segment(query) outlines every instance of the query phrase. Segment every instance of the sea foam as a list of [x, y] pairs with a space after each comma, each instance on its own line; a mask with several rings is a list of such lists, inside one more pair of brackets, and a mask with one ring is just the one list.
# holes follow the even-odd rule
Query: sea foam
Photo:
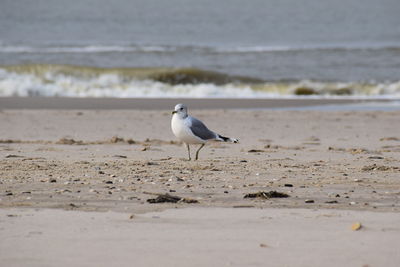
[[20, 96], [24, 97], [29, 96], [44, 96], [48, 97], [52, 96], [65, 97], [115, 97], [119, 98], [138, 97], [189, 97], [193, 98], [210, 97], [230, 97], [234, 98], [241, 97], [249, 97], [266, 96], [266, 94], [254, 91], [248, 86], [236, 86], [232, 84], [218, 85], [210, 83], [190, 84], [179, 84], [173, 85], [166, 83], [150, 80], [128, 79], [116, 74], [103, 74], [93, 77], [77, 77], [61, 74], [45, 73], [42, 77], [32, 74], [21, 74], [0, 70], [0, 96]]
[[176, 97], [183, 98], [313, 98], [385, 98], [396, 99], [400, 98], [400, 81], [380, 83], [370, 82], [328, 82], [307, 80], [293, 81], [262, 81], [245, 77], [237, 77], [215, 72], [192, 69], [137, 69], [133, 68], [121, 69], [106, 69], [87, 67], [78, 67], [63, 65], [20, 65], [0, 68], [0, 96], [5, 97], [10, 96], [81, 97], [113, 97], [120, 98], [139, 97], [162, 98]]

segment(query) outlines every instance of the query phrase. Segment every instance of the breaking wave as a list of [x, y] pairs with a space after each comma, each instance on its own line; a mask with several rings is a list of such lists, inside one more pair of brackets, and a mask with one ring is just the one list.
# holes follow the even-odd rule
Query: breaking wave
[[152, 97], [163, 98], [174, 97], [205, 98], [242, 98], [319, 97], [336, 98], [340, 97], [391, 98], [400, 98], [400, 81], [380, 83], [368, 82], [331, 82], [304, 80], [296, 81], [264, 81], [247, 77], [233, 76], [217, 72], [186, 68], [179, 69], [173, 68], [101, 68], [65, 65], [34, 64], [30, 65], [0, 66], [0, 96], [5, 97], [10, 96], [83, 97], [114, 97], [118, 98], [139, 97]]

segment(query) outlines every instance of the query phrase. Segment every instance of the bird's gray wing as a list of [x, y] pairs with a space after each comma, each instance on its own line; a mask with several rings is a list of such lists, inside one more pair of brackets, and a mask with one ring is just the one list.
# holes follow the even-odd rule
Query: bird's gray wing
[[199, 120], [193, 117], [190, 117], [191, 123], [190, 129], [193, 133], [195, 135], [200, 138], [204, 140], [214, 139], [216, 138], [216, 134], [210, 130]]

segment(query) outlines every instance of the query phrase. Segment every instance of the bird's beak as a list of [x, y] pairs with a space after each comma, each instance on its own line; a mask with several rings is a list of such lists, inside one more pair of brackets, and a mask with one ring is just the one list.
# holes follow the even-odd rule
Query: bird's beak
[[176, 114], [178, 112], [176, 111], [172, 111], [172, 114]]

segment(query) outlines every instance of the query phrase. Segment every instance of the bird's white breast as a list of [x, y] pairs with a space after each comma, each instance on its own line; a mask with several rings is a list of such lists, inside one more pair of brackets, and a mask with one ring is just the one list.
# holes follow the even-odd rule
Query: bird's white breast
[[190, 129], [191, 124], [190, 120], [181, 118], [176, 114], [174, 114], [171, 121], [171, 125], [172, 131], [177, 138], [181, 141], [187, 144], [199, 144], [207, 142], [195, 136]]

